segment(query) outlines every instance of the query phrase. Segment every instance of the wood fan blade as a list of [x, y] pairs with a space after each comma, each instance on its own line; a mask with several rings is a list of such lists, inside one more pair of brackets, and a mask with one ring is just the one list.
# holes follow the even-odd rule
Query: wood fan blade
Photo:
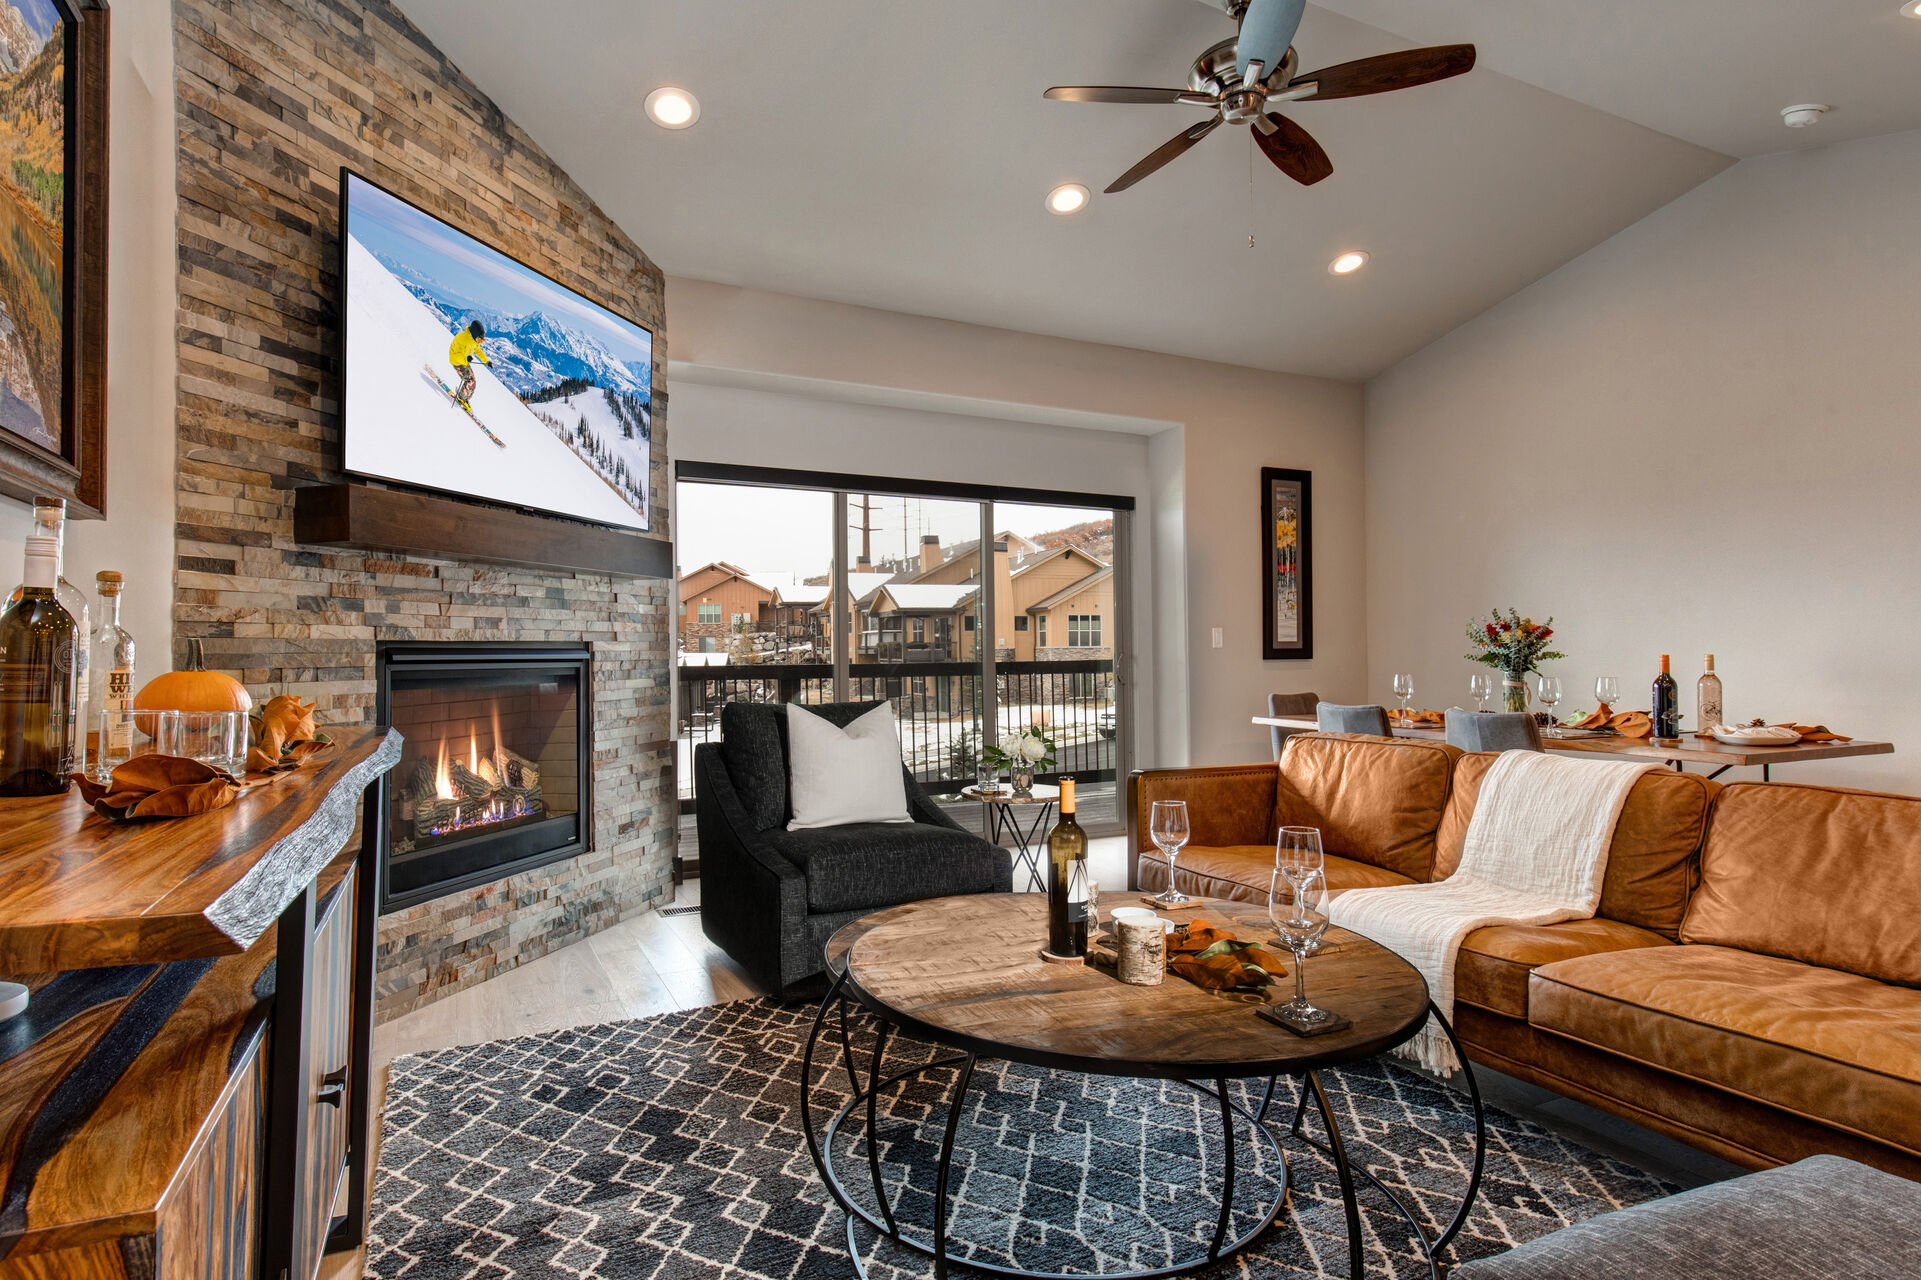
[[1300, 125], [1275, 113], [1268, 113], [1263, 122], [1273, 126], [1271, 132], [1258, 127], [1254, 131], [1255, 141], [1263, 152], [1279, 170], [1303, 185], [1312, 185], [1330, 176], [1334, 170], [1331, 161], [1319, 143]]
[[1315, 92], [1302, 100], [1323, 100], [1361, 96], [1399, 90], [1458, 76], [1472, 69], [1476, 60], [1476, 47], [1470, 43], [1414, 49], [1365, 58], [1297, 76], [1290, 82], [1291, 86], [1313, 83], [1318, 86]]
[[1208, 120], [1195, 125], [1175, 136], [1135, 165], [1105, 189], [1105, 194], [1113, 194], [1125, 190], [1164, 166], [1193, 146], [1222, 123], [1222, 117], [1218, 114]]
[[1055, 86], [1044, 91], [1044, 98], [1059, 101], [1099, 103], [1154, 104], [1171, 104], [1185, 102], [1205, 103], [1210, 100], [1186, 90], [1122, 86]]

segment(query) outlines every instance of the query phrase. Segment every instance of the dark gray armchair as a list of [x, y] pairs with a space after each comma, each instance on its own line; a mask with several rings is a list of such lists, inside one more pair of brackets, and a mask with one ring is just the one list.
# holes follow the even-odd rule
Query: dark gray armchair
[[[701, 917], [704, 934], [772, 992], [780, 993], [823, 972], [825, 941], [842, 926], [878, 909], [933, 897], [1012, 890], [1010, 853], [962, 828], [939, 809], [903, 765], [911, 823], [867, 823], [789, 832], [786, 706], [730, 702], [722, 711], [722, 742], [697, 746], [694, 763], [701, 886]], [[878, 702], [815, 705], [807, 708], [843, 728]]]
[[1317, 723], [1320, 731], [1363, 734], [1386, 737], [1392, 736], [1385, 708], [1375, 704], [1347, 705], [1319, 702], [1316, 709]]
[[1449, 714], [1446, 721], [1445, 738], [1448, 744], [1469, 752], [1496, 752], [1510, 750], [1544, 751], [1543, 740], [1534, 716], [1528, 713], [1480, 713], [1463, 711]]
[[[1290, 694], [1269, 693], [1267, 703], [1269, 717], [1315, 717], [1320, 700], [1318, 694], [1311, 692]], [[1298, 731], [1269, 725], [1274, 760], [1279, 760], [1287, 737]]]

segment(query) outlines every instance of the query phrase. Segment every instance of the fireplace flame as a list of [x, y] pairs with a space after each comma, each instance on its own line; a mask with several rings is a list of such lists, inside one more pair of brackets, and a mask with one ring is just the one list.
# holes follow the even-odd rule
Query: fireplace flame
[[456, 797], [452, 784], [446, 741], [443, 735], [439, 745], [437, 765], [435, 775], [435, 791], [438, 798], [448, 801]]

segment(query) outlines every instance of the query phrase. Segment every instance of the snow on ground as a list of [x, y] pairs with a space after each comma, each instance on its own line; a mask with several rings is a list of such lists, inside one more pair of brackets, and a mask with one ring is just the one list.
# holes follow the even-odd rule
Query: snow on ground
[[555, 431], [577, 436], [582, 432], [601, 457], [582, 459], [610, 483], [630, 494], [630, 500], [643, 501], [649, 478], [650, 429], [634, 409], [625, 421], [610, 400], [608, 392], [598, 387], [528, 406]]
[[646, 516], [625, 500], [484, 366], [475, 363], [478, 385], [472, 401], [476, 417], [507, 445], [497, 447], [432, 379], [429, 368], [452, 389], [459, 385], [447, 354], [452, 335], [428, 309], [361, 244], [349, 236], [347, 319], [346, 466], [350, 471], [628, 527], [645, 527]]

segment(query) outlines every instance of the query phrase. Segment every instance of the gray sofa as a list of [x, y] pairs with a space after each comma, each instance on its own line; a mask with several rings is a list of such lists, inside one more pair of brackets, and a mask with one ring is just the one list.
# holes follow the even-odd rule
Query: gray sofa
[[[934, 897], [1012, 890], [1010, 853], [962, 828], [937, 807], [903, 766], [912, 823], [868, 823], [789, 832], [786, 706], [731, 702], [722, 711], [722, 741], [695, 749], [695, 786], [701, 874], [701, 916], [704, 934], [772, 992], [784, 993], [822, 973], [824, 944], [843, 925], [882, 908]], [[813, 705], [807, 708], [843, 728], [878, 702]]]

